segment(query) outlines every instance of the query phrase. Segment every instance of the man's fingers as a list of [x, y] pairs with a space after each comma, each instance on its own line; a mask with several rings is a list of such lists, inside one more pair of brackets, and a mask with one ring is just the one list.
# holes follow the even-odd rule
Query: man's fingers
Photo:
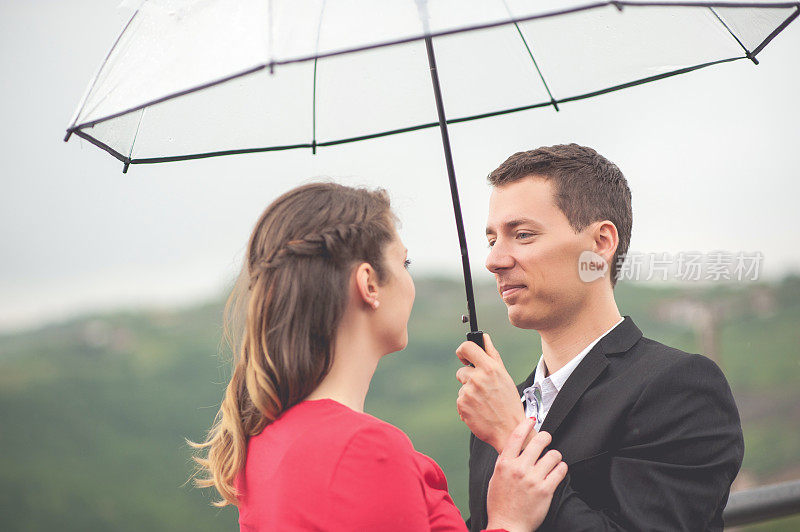
[[486, 353], [492, 358], [502, 363], [502, 359], [499, 353], [492, 343], [490, 336], [486, 333], [484, 333], [483, 336], [485, 348]]
[[485, 364], [492, 359], [488, 354], [475, 343], [470, 341], [465, 341], [456, 349], [456, 354], [464, 365], [469, 365], [471, 364], [477, 367]]
[[538, 460], [543, 450], [551, 443], [552, 439], [551, 435], [547, 432], [538, 432], [528, 443], [522, 453], [529, 466], [533, 466]]
[[467, 383], [471, 377], [471, 374], [476, 370], [472, 367], [464, 366], [456, 371], [456, 378], [462, 385]]
[[522, 446], [527, 436], [536, 424], [532, 418], [526, 418], [513, 430], [509, 438], [500, 455], [500, 457], [508, 460], [517, 458], [522, 450]]
[[461, 344], [456, 350], [456, 354], [460, 361], [466, 366], [473, 366], [472, 362], [466, 358], [465, 350], [461, 348], [465, 345]]

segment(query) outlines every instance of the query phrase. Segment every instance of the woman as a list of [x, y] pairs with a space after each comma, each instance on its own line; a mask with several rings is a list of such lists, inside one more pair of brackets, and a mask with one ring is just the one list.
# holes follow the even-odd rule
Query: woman
[[[380, 358], [407, 346], [407, 324], [416, 291], [408, 271], [407, 251], [398, 237], [387, 193], [316, 182], [295, 189], [278, 198], [260, 217], [250, 239], [242, 274], [226, 306], [226, 331], [242, 335], [241, 341], [232, 341], [235, 356], [233, 373], [218, 415], [205, 443], [195, 445], [207, 453], [195, 459], [207, 475], [196, 482], [202, 487], [214, 486], [223, 498], [217, 505], [237, 505], [241, 530], [466, 530], [459, 513], [448, 494], [445, 477], [436, 462], [414, 450], [407, 436], [397, 428], [362, 412], [370, 382]], [[542, 522], [553, 491], [567, 471], [556, 450], [538, 457], [550, 440], [545, 432], [537, 435], [522, 449], [532, 424], [529, 420], [519, 426], [499, 458], [488, 494], [489, 529], [532, 530]], [[237, 308], [244, 308], [243, 324], [234, 324]]]

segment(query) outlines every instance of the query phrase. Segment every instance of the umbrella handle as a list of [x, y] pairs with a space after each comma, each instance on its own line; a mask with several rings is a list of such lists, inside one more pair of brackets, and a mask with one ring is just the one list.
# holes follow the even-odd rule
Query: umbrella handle
[[485, 347], [483, 337], [483, 331], [471, 331], [466, 334], [468, 340], [478, 345], [481, 349], [485, 350]]
[[[483, 331], [471, 331], [466, 333], [467, 340], [472, 342], [476, 344], [485, 351], [485, 347], [483, 339]], [[467, 365], [471, 367], [476, 367], [471, 362], [467, 362]]]

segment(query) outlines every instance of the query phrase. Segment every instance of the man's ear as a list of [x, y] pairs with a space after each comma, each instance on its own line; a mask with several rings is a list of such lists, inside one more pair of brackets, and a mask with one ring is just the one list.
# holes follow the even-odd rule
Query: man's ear
[[366, 305], [372, 308], [377, 308], [378, 298], [378, 290], [377, 273], [373, 267], [368, 263], [364, 262], [359, 264], [356, 268], [355, 273], [355, 286], [359, 299]]
[[599, 222], [595, 222], [592, 234], [594, 241], [594, 252], [603, 257], [611, 267], [614, 256], [619, 243], [619, 239], [616, 226], [610, 220], [606, 220]]

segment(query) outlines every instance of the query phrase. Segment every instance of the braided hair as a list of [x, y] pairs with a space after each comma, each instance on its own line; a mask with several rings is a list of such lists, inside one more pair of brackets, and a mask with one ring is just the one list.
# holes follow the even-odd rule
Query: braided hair
[[274, 201], [259, 218], [248, 243], [245, 264], [225, 307], [225, 335], [233, 354], [233, 373], [217, 416], [204, 442], [192, 445], [203, 453], [194, 457], [199, 466], [194, 481], [200, 487], [215, 487], [222, 498], [215, 505], [237, 504], [236, 476], [245, 464], [247, 439], [257, 434], [283, 412], [304, 399], [320, 384], [332, 365], [335, 334], [346, 307], [349, 277], [353, 267], [363, 262], [371, 263], [382, 283], [386, 274], [382, 259], [384, 248], [395, 237], [395, 220], [386, 191], [349, 187], [331, 183], [312, 183], [291, 190]]
[[350, 248], [359, 236], [365, 225], [365, 221], [360, 222], [337, 224], [305, 235], [300, 238], [288, 241], [280, 248], [274, 251], [269, 258], [257, 260], [252, 266], [250, 289], [261, 274], [274, 270], [288, 263], [290, 264], [298, 257], [322, 257], [337, 265], [346, 264], [349, 254], [345, 251]]

